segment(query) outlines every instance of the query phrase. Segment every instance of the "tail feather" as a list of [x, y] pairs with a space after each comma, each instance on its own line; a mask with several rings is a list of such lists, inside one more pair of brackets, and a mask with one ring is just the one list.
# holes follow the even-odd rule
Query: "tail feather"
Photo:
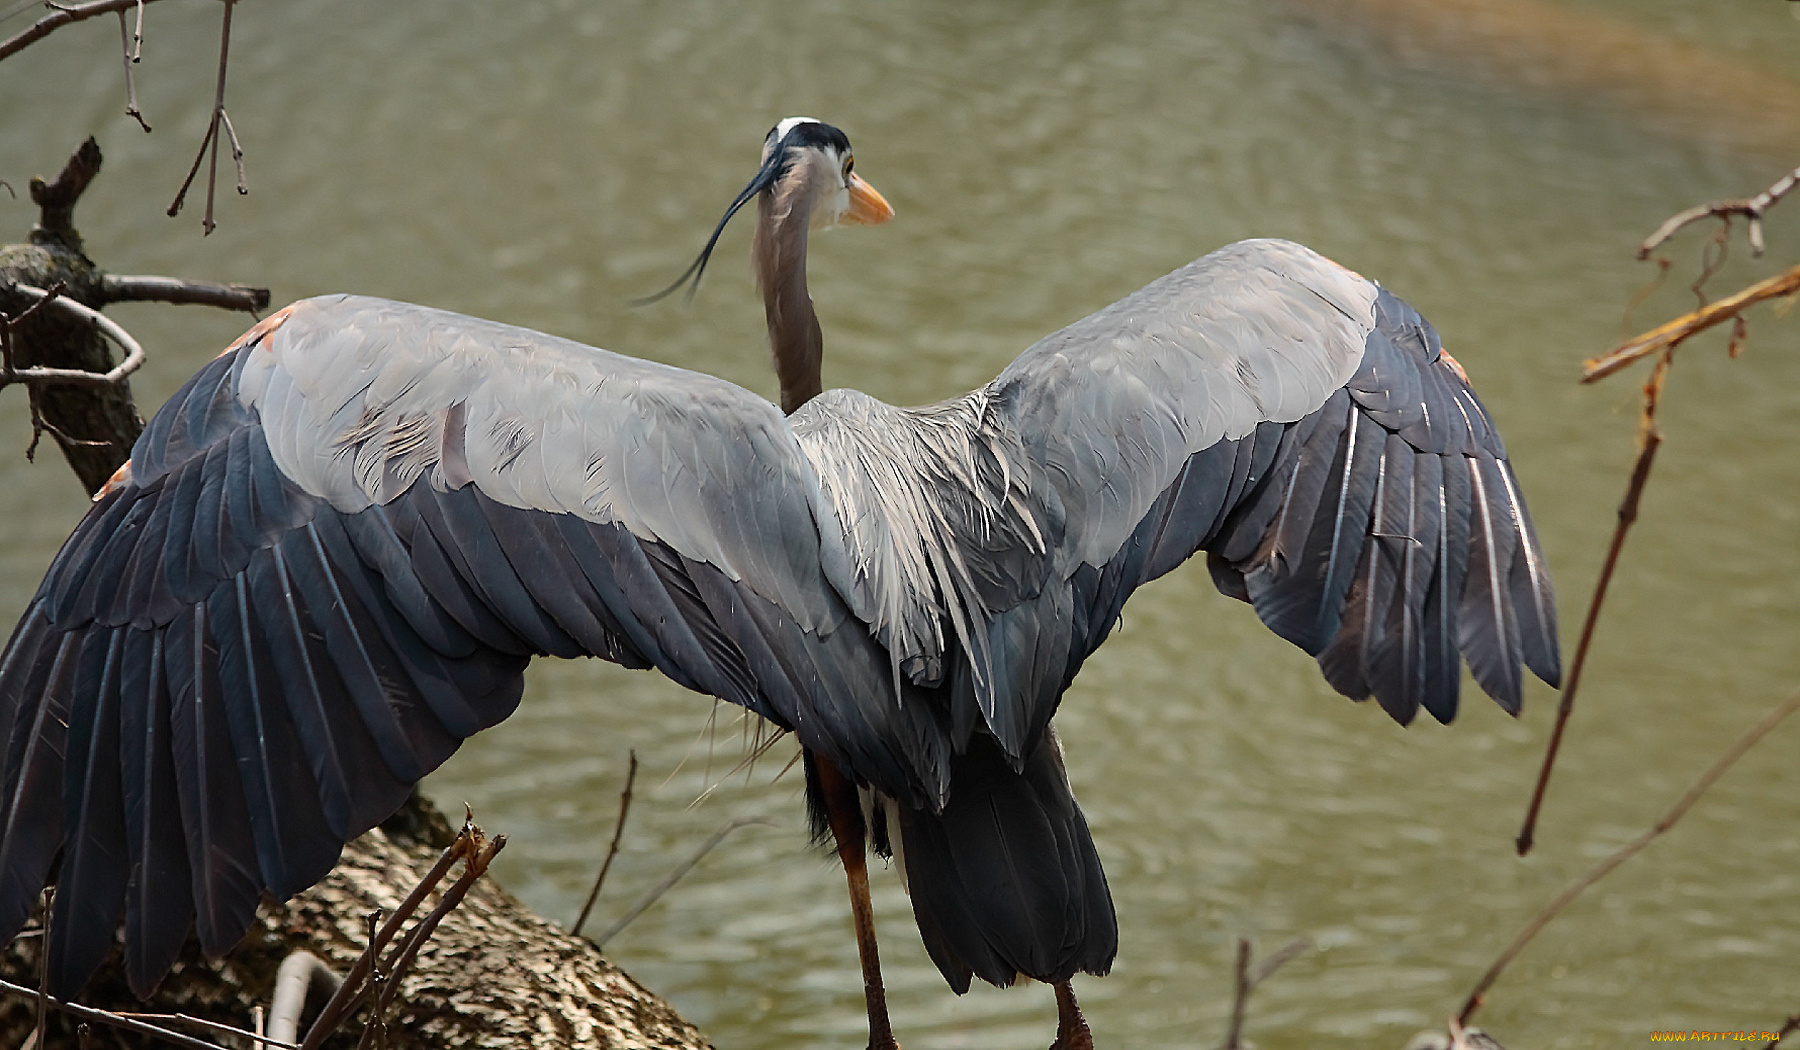
[[1021, 975], [1043, 981], [1063, 981], [1079, 971], [1102, 975], [1109, 970], [1117, 949], [1117, 926], [1111, 898], [1087, 824], [1070, 791], [1054, 735], [1048, 732], [1028, 757], [1022, 774], [1014, 773], [999, 744], [982, 734], [973, 739], [967, 752], [952, 759], [950, 799], [941, 814], [901, 807], [902, 843], [915, 916], [929, 954], [954, 990], [966, 992], [972, 975], [998, 985], [1009, 985]]

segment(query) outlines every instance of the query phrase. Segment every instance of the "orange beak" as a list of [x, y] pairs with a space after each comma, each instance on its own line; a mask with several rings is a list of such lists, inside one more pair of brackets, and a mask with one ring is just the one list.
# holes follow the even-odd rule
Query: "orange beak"
[[849, 207], [839, 221], [846, 225], [871, 225], [884, 223], [890, 220], [894, 213], [892, 207], [876, 189], [852, 172], [847, 179]]

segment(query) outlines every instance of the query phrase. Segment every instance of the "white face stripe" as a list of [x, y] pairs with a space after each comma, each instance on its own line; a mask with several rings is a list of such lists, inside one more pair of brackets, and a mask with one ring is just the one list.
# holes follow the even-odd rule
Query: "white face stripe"
[[779, 121], [770, 134], [770, 139], [778, 141], [785, 137], [795, 126], [804, 123], [824, 123], [814, 118], [803, 116], [790, 116]]

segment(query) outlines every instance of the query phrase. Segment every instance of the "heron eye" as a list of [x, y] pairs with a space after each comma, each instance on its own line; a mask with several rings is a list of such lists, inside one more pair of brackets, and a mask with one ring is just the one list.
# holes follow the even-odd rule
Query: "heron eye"
[[854, 167], [854, 157], [847, 157], [844, 162], [843, 167], [843, 174], [847, 179], [851, 174]]

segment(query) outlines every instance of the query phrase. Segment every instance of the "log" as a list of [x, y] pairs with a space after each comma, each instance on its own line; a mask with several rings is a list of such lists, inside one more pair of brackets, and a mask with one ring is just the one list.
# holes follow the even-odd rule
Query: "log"
[[[426, 942], [386, 1016], [386, 1045], [394, 1050], [452, 1047], [567, 1047], [579, 1050], [702, 1050], [711, 1044], [662, 1000], [605, 959], [591, 943], [541, 920], [488, 878], [482, 878]], [[452, 836], [449, 827], [429, 802], [417, 795], [395, 818], [351, 843], [328, 878], [282, 905], [265, 903], [245, 941], [218, 963], [203, 959], [193, 943], [147, 1005], [128, 991], [116, 949], [78, 1000], [107, 1010], [179, 1013], [248, 1029], [253, 1005], [270, 1003], [278, 966], [292, 951], [310, 951], [341, 975], [353, 965], [367, 944], [368, 917], [377, 907], [390, 914], [435, 860]], [[81, 1045], [74, 1020], [50, 1013], [46, 1047], [136, 1048], [157, 1045], [150, 1038], [94, 1025]], [[39, 944], [33, 925], [0, 955], [0, 975], [16, 983], [35, 987]], [[23, 1046], [35, 1024], [35, 1002], [16, 996], [0, 1001], [0, 1046]], [[324, 1045], [347, 1050], [357, 1044], [366, 1020], [366, 1010]]]

